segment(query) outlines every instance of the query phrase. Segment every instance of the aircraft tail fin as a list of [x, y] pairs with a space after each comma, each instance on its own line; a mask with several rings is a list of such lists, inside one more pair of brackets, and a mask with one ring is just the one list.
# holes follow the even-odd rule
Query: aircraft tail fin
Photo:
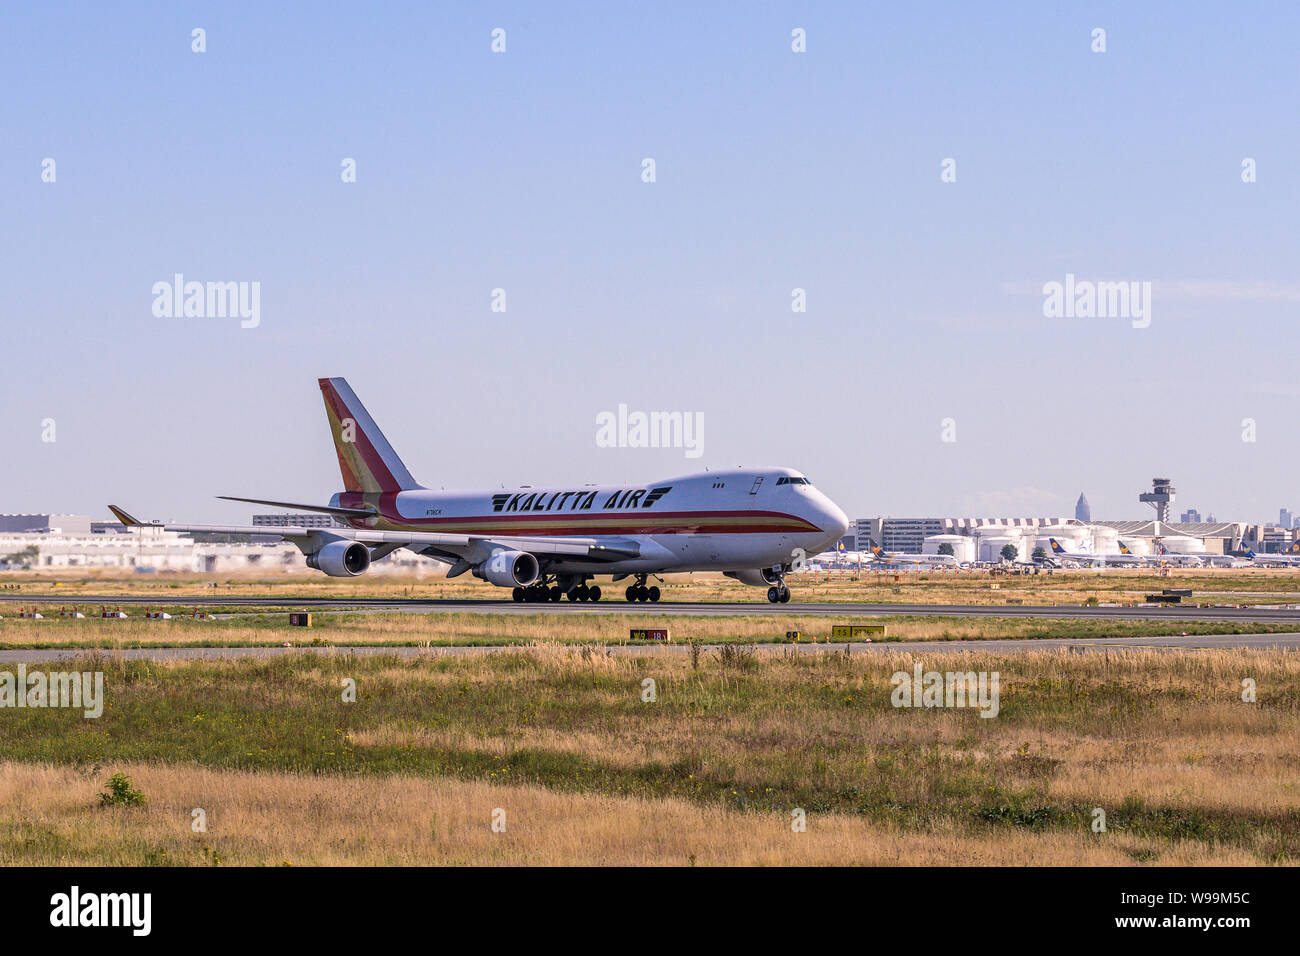
[[318, 383], [321, 389], [346, 491], [366, 493], [388, 493], [422, 488], [412, 476], [344, 378], [319, 378]]
[[110, 504], [108, 506], [110, 510], [123, 526], [130, 527], [142, 526], [144, 523], [124, 510], [117, 506]]

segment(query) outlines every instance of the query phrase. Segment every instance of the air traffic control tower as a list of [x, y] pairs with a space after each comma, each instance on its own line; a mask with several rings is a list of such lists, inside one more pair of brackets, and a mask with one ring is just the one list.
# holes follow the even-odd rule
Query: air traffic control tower
[[1160, 478], [1153, 478], [1153, 491], [1140, 494], [1139, 501], [1149, 504], [1156, 510], [1156, 520], [1162, 524], [1168, 523], [1172, 503], [1175, 497], [1175, 490], [1170, 479]]

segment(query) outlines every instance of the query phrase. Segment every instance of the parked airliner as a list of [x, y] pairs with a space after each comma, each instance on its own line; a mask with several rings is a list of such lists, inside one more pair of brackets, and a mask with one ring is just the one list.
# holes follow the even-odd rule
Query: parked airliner
[[893, 552], [886, 552], [880, 546], [870, 545], [873, 563], [894, 566], [958, 567], [959, 563], [954, 556], [943, 554], [924, 554]]
[[1245, 557], [1258, 566], [1265, 567], [1292, 567], [1300, 565], [1300, 542], [1292, 544], [1285, 552], [1277, 553], [1257, 553], [1252, 548], [1245, 551]]
[[1110, 553], [1072, 552], [1068, 551], [1053, 537], [1049, 537], [1049, 543], [1053, 556], [1058, 559], [1070, 560], [1077, 563], [1094, 565], [1139, 566], [1146, 563], [1143, 557], [1131, 554], [1125, 549], [1124, 553]]
[[1147, 564], [1161, 566], [1202, 567], [1206, 561], [1202, 555], [1169, 551], [1163, 544], [1157, 544], [1157, 552], [1149, 555], [1135, 555], [1121, 539], [1118, 544], [1122, 556], [1138, 558]]
[[1119, 553], [1067, 552], [1055, 538], [1048, 538], [1054, 557], [1073, 561], [1077, 563], [1106, 566], [1110, 565], [1122, 567], [1169, 566], [1199, 567], [1203, 565], [1203, 559], [1197, 555], [1170, 552], [1162, 547], [1159, 554], [1142, 555], [1133, 553], [1122, 540], [1118, 542]]
[[[710, 471], [636, 485], [575, 485], [547, 488], [524, 486], [475, 491], [432, 491], [416, 482], [344, 378], [319, 379], [345, 489], [324, 505], [221, 496], [232, 500], [334, 515], [350, 527], [327, 528], [154, 524], [171, 531], [276, 535], [298, 546], [310, 566], [332, 576], [351, 577], [364, 573], [373, 562], [402, 547], [449, 564], [448, 578], [468, 572], [496, 586], [511, 588], [515, 601], [600, 600], [601, 588], [587, 583], [600, 574], [634, 581], [624, 592], [627, 601], [659, 601], [660, 590], [647, 579], [669, 572], [715, 570], [753, 586], [766, 586], [768, 601], [786, 603], [791, 597], [784, 578], [797, 556], [822, 552], [836, 543], [849, 526], [845, 513], [798, 471], [776, 467]], [[145, 524], [112, 504], [110, 509], [127, 527]]]

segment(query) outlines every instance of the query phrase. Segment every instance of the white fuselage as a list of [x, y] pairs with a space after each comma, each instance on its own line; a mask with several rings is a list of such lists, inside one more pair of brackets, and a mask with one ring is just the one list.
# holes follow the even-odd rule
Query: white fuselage
[[529, 486], [472, 491], [413, 490], [381, 494], [344, 493], [333, 496], [334, 507], [376, 507], [377, 516], [349, 519], [353, 528], [491, 536], [495, 538], [587, 538], [613, 549], [632, 547], [637, 557], [613, 561], [565, 556], [547, 557], [548, 572], [585, 574], [757, 569], [792, 563], [797, 557], [816, 554], [835, 544], [847, 528], [848, 520], [840, 509], [796, 471], [782, 468], [745, 468], [682, 476], [638, 485], [572, 485], [541, 488]]
[[1129, 567], [1139, 567], [1151, 562], [1145, 557], [1136, 555], [1127, 555], [1120, 553], [1100, 553], [1096, 554], [1085, 552], [1054, 552], [1050, 557], [1086, 564]]
[[925, 554], [887, 553], [883, 552], [877, 555], [873, 554], [873, 563], [895, 566], [926, 565], [936, 567], [956, 567], [959, 563], [954, 556], [941, 554]]
[[1295, 567], [1300, 564], [1300, 558], [1292, 555], [1276, 554], [1261, 554], [1257, 553], [1249, 559], [1256, 565], [1262, 567]]

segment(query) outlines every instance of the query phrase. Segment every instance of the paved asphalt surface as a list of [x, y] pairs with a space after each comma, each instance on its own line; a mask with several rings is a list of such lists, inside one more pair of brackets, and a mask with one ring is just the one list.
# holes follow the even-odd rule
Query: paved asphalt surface
[[1237, 622], [1300, 622], [1300, 607], [1218, 607], [1172, 606], [1086, 607], [1078, 605], [1018, 605], [795, 603], [668, 602], [656, 604], [631, 604], [624, 601], [536, 603], [474, 599], [308, 598], [205, 595], [201, 597], [40, 594], [14, 594], [0, 594], [0, 603], [36, 605], [47, 611], [74, 605], [90, 610], [101, 606], [232, 606], [296, 608], [339, 611], [346, 610], [394, 611], [417, 613], [586, 614], [641, 612], [657, 615], [836, 615], [846, 617], [902, 616], [1075, 618], [1124, 620], [1141, 619]]
[[[1235, 622], [1293, 622], [1300, 625], [1300, 608], [1157, 606], [1109, 607], [1010, 605], [811, 603], [801, 604], [669, 602], [652, 605], [610, 601], [597, 603], [531, 603], [462, 599], [359, 599], [222, 596], [185, 597], [43, 594], [0, 595], [0, 603], [36, 605], [52, 612], [59, 606], [157, 606], [165, 603], [198, 606], [229, 605], [423, 613], [575, 614], [641, 613], [661, 617], [684, 615], [830, 615], [848, 618], [916, 615], [964, 618], [988, 617]], [[907, 649], [926, 653], [976, 650], [1012, 653], [1045, 649], [1099, 650], [1109, 648], [1281, 648], [1300, 649], [1300, 626], [1295, 632], [1268, 634], [1013, 640], [897, 642], [841, 644], [757, 645], [761, 653], [795, 648], [803, 653], [850, 648], [850, 654]], [[404, 656], [498, 653], [519, 649], [511, 646], [465, 647], [366, 647], [286, 648], [277, 646], [245, 648], [166, 647], [125, 649], [120, 652], [129, 659], [177, 659], [261, 657], [287, 653], [380, 653]], [[0, 663], [44, 661], [80, 653], [72, 650], [0, 650]], [[607, 646], [610, 654], [679, 653], [687, 651], [685, 644], [668, 645]]]
[[[1300, 632], [1245, 635], [1211, 635], [1122, 638], [888, 642], [843, 644], [775, 644], [755, 645], [758, 653], [779, 653], [792, 650], [802, 653], [842, 652], [847, 648], [851, 654], [907, 651], [920, 654], [966, 651], [1014, 654], [1030, 651], [1067, 649], [1077, 652], [1089, 652], [1132, 649], [1155, 650], [1197, 649], [1300, 649]], [[519, 652], [520, 646], [378, 647], [369, 646], [309, 647], [180, 647], [134, 648], [102, 652], [138, 660], [166, 660], [264, 658], [286, 654], [388, 654], [402, 657], [453, 656]], [[50, 661], [82, 654], [85, 650], [24, 649], [0, 651], [0, 665]], [[688, 644], [658, 645], [608, 645], [602, 649], [610, 655], [643, 654], [679, 654], [689, 652]]]

